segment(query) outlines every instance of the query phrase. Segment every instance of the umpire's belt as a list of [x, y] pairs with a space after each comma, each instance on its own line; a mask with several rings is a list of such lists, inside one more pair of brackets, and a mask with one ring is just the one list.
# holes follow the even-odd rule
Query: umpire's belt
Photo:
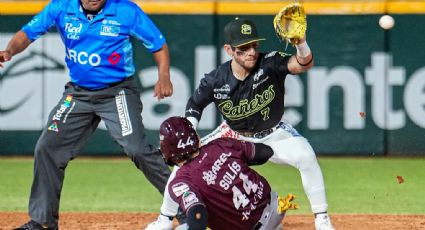
[[269, 135], [279, 128], [280, 128], [283, 123], [284, 122], [279, 122], [279, 124], [272, 128], [263, 130], [258, 132], [237, 132], [241, 135], [246, 137], [250, 137], [260, 139], [265, 137]]

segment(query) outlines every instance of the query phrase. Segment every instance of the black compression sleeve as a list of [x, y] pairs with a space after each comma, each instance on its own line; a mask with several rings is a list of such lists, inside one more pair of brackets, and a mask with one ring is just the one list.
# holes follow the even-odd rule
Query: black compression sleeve
[[193, 96], [191, 96], [187, 102], [186, 106], [185, 117], [191, 117], [189, 116], [195, 117], [198, 121], [200, 120], [202, 115], [203, 109], [194, 102]]
[[268, 161], [268, 160], [273, 154], [274, 153], [271, 147], [267, 145], [260, 143], [254, 143], [255, 147], [255, 153], [254, 157], [250, 162], [249, 160], [248, 165], [259, 165], [263, 164]]
[[187, 214], [187, 223], [189, 227], [189, 230], [205, 230], [207, 226], [208, 216], [207, 210], [205, 206], [202, 204], [197, 204], [193, 206], [188, 209]]

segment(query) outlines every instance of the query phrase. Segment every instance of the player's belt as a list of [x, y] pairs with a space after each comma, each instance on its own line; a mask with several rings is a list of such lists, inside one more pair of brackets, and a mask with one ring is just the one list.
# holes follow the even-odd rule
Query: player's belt
[[131, 76], [116, 82], [110, 83], [100, 88], [92, 89], [81, 86], [78, 85], [72, 82], [70, 82], [71, 86], [72, 84], [74, 88], [78, 90], [93, 91], [99, 91], [104, 90], [106, 89], [115, 87], [127, 82], [134, 81], [134, 77], [132, 76]]
[[247, 137], [257, 138], [260, 139], [265, 137], [269, 135], [279, 128], [280, 128], [283, 123], [284, 122], [279, 122], [279, 124], [272, 128], [264, 130], [257, 132], [237, 132], [241, 135]]
[[254, 230], [258, 230], [262, 227], [262, 223], [258, 222], [257, 221], [256, 225], [253, 225], [255, 226], [251, 229]]

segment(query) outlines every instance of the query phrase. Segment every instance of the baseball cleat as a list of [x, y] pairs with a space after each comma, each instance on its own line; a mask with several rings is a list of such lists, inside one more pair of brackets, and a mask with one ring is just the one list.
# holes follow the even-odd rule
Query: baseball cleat
[[173, 221], [172, 218], [160, 214], [157, 220], [149, 224], [145, 229], [146, 230], [172, 230], [173, 225]]
[[323, 214], [320, 214], [316, 216], [315, 221], [315, 226], [316, 230], [334, 230], [336, 229], [332, 226], [331, 221], [327, 213]]
[[19, 227], [12, 230], [58, 230], [58, 228], [56, 227], [48, 227], [44, 225], [38, 223], [32, 220], [30, 220], [30, 221]]

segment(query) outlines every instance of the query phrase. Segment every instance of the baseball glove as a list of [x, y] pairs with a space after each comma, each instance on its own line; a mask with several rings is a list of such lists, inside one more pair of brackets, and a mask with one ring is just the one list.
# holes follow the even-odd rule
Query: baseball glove
[[278, 197], [278, 213], [280, 213], [280, 214], [285, 212], [288, 210], [292, 210], [297, 209], [299, 208], [298, 204], [296, 204], [292, 202], [295, 198], [295, 195], [289, 193], [286, 197]]
[[299, 43], [300, 39], [302, 39], [305, 35], [307, 27], [307, 21], [305, 11], [303, 6], [299, 3], [294, 3], [288, 5], [284, 7], [279, 11], [275, 17], [273, 22], [276, 34], [281, 41], [285, 41], [295, 45]]

